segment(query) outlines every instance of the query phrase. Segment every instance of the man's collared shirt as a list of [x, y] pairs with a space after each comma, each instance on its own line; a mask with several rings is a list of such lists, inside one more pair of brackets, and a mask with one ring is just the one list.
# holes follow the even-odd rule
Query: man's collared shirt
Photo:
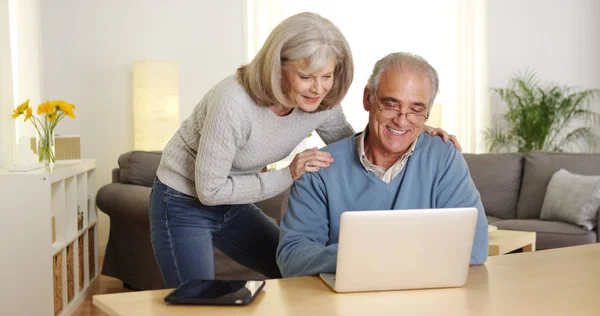
[[418, 139], [415, 140], [405, 154], [388, 169], [373, 164], [367, 159], [364, 148], [364, 144], [365, 138], [368, 132], [368, 125], [356, 140], [356, 148], [362, 164], [367, 171], [374, 173], [385, 182], [389, 184], [402, 170], [408, 159], [414, 152], [415, 147]]

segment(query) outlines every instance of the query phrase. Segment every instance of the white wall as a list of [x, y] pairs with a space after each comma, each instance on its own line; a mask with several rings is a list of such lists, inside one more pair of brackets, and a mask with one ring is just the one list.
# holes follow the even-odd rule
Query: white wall
[[[489, 0], [489, 40], [490, 86], [495, 87], [505, 87], [509, 79], [515, 71], [529, 69], [536, 71], [540, 79], [583, 88], [600, 88], [600, 0]], [[492, 109], [492, 114], [503, 113], [503, 105], [498, 105]], [[595, 111], [600, 112], [600, 99], [592, 106]]]
[[[180, 67], [180, 120], [186, 118], [208, 89], [219, 80], [235, 71], [243, 62], [242, 0], [201, 1], [193, 0], [114, 0], [92, 1], [68, 0], [42, 0], [42, 35], [43, 66], [42, 99], [63, 99], [76, 105], [76, 120], [64, 119], [58, 127], [57, 134], [81, 134], [83, 158], [97, 158], [97, 188], [111, 181], [111, 169], [117, 166], [118, 155], [133, 149], [132, 125], [131, 74], [132, 62], [136, 60], [168, 60], [178, 62]], [[108, 231], [108, 218], [101, 213], [100, 222], [100, 248], [105, 247]]]
[[[218, 80], [231, 73], [244, 61], [243, 14], [243, 0], [206, 1], [186, 0], [167, 1], [159, 0], [108, 0], [102, 1], [42, 0], [42, 50], [43, 54], [42, 99], [60, 98], [76, 104], [78, 118], [74, 120], [65, 119], [58, 128], [58, 133], [82, 135], [82, 156], [96, 158], [98, 165], [98, 187], [110, 181], [110, 170], [116, 166], [118, 155], [132, 149], [131, 65], [134, 60], [147, 59], [173, 60], [180, 63], [180, 118], [185, 118], [207, 90]], [[587, 88], [600, 88], [600, 0], [489, 0], [489, 34], [490, 87], [500, 87], [505, 85], [513, 72], [530, 67], [542, 78]], [[101, 217], [101, 245], [106, 243], [108, 223], [105, 217]], [[355, 84], [364, 84], [365, 75], [357, 74]], [[493, 114], [502, 112], [502, 108], [497, 106], [491, 110]], [[353, 46], [360, 45], [356, 39], [349, 38]], [[594, 104], [595, 110], [600, 112], [600, 104]]]

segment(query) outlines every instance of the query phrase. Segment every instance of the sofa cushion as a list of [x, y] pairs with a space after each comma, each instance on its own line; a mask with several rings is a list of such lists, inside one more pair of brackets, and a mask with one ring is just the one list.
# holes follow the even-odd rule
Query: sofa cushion
[[596, 225], [596, 217], [600, 203], [600, 176], [589, 176], [574, 174], [569, 172], [564, 169], [561, 169], [553, 175], [547, 188], [540, 218], [544, 220], [549, 220], [560, 221], [580, 226], [588, 231], [593, 229]]
[[536, 249], [547, 249], [586, 244], [595, 243], [597, 238], [595, 231], [587, 231], [580, 227], [570, 224], [561, 222], [538, 220], [540, 219], [513, 219], [494, 222], [493, 225], [501, 229], [528, 231], [536, 231]]
[[141, 185], [148, 187], [152, 187], [153, 181], [156, 176], [156, 172], [161, 158], [161, 151], [131, 151], [120, 155], [118, 160], [119, 168], [119, 180], [121, 183]]
[[500, 221], [503, 219], [492, 216], [487, 215], [486, 217], [488, 224], [493, 224], [495, 222]]
[[522, 169], [522, 154], [512, 153], [514, 154], [463, 154], [468, 166], [473, 180], [480, 194], [486, 215], [504, 219], [515, 218], [517, 202], [521, 183]]
[[554, 173], [562, 168], [574, 173], [585, 175], [600, 175], [600, 154], [567, 153], [535, 152], [525, 154], [524, 170], [522, 184], [517, 207], [517, 218], [522, 219], [530, 219], [539, 218], [541, 211], [547, 187]]

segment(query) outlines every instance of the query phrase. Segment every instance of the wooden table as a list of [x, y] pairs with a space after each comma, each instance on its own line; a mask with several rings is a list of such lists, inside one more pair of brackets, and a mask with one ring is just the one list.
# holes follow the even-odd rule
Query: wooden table
[[523, 252], [530, 252], [535, 251], [536, 237], [536, 232], [505, 230], [495, 230], [490, 232], [489, 233], [489, 256], [502, 255], [521, 248]]
[[171, 306], [164, 303], [163, 298], [171, 291], [162, 290], [99, 295], [93, 296], [93, 304], [112, 316], [139, 315], [282, 315], [396, 315], [586, 315], [600, 315], [600, 244], [587, 245], [502, 256], [490, 257], [485, 265], [470, 267], [467, 285], [463, 288], [335, 294], [317, 277], [305, 277], [267, 281], [265, 288], [251, 305], [241, 307], [189, 306]]

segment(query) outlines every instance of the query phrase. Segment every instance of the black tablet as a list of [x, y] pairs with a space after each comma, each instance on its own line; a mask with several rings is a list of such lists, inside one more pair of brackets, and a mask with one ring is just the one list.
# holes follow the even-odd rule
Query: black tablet
[[265, 286], [265, 281], [259, 280], [187, 280], [165, 297], [165, 302], [172, 304], [188, 304], [211, 305], [246, 305], [253, 301], [257, 294]]

